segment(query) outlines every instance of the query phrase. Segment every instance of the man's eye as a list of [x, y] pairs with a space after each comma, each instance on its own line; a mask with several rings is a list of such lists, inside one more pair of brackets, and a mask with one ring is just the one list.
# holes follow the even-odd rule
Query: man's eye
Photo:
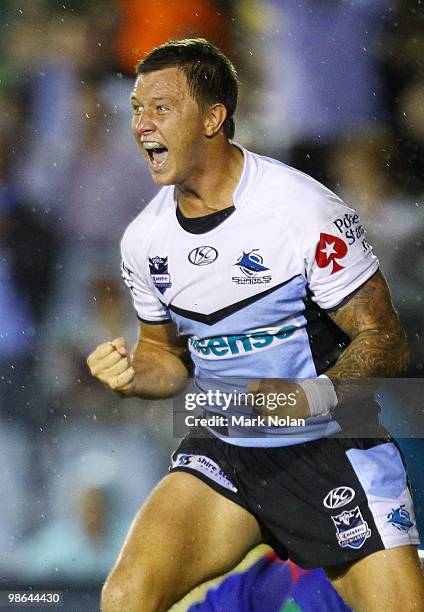
[[141, 105], [133, 104], [132, 107], [133, 112], [136, 114], [140, 114], [143, 110], [143, 109]]
[[158, 105], [157, 108], [158, 112], [161, 113], [165, 113], [170, 110], [169, 109], [167, 106], [162, 105]]

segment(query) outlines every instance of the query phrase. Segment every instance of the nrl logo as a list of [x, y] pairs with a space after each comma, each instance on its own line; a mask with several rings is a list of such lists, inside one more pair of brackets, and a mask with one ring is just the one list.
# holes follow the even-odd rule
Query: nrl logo
[[362, 547], [366, 540], [371, 536], [371, 532], [366, 521], [364, 520], [358, 505], [353, 510], [344, 510], [341, 514], [334, 516], [330, 516], [336, 528], [338, 543], [343, 548], [348, 547], [354, 549], [358, 549]]
[[166, 290], [172, 286], [171, 279], [170, 275], [168, 271], [168, 257], [162, 257], [156, 256], [149, 259], [149, 265], [151, 277], [154, 284], [157, 289], [163, 294]]

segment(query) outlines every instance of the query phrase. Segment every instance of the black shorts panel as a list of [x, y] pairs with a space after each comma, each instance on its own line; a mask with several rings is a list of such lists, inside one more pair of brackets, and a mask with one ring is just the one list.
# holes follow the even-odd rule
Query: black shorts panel
[[[195, 430], [185, 438], [173, 455], [171, 471], [182, 470], [196, 475], [220, 493], [252, 513], [257, 519], [262, 531], [264, 542], [270, 544], [281, 558], [289, 558], [304, 568], [323, 567], [355, 560], [379, 550], [405, 544], [419, 543], [409, 493], [406, 488], [406, 475], [394, 456], [393, 478], [400, 481], [390, 484], [390, 457], [399, 453], [390, 438], [364, 439], [329, 438], [298, 445], [273, 448], [253, 448], [239, 447], [225, 443], [204, 430], [201, 436]], [[381, 491], [378, 474], [387, 468], [382, 480], [389, 483], [387, 490]], [[386, 462], [385, 449], [392, 453]]]

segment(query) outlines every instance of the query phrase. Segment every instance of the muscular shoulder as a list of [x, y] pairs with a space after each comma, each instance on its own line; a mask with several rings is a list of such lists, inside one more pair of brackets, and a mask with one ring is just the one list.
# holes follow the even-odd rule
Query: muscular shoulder
[[319, 182], [303, 172], [270, 158], [254, 155], [259, 180], [255, 184], [255, 200], [270, 208], [279, 216], [286, 227], [290, 226], [296, 234], [300, 233], [302, 235], [314, 234], [316, 230], [344, 215], [354, 213], [336, 194]]

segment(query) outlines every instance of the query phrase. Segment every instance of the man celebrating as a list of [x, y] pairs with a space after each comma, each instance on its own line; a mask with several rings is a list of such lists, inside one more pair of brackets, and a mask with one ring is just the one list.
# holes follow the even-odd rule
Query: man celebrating
[[[396, 445], [378, 423], [378, 407], [365, 396], [354, 397], [345, 380], [394, 376], [403, 370], [409, 358], [404, 333], [391, 304], [388, 290], [356, 213], [329, 190], [306, 175], [276, 161], [253, 154], [232, 142], [237, 94], [237, 75], [231, 63], [217, 48], [201, 38], [167, 42], [140, 61], [132, 98], [134, 136], [157, 184], [164, 187], [127, 229], [122, 240], [123, 278], [131, 290], [140, 325], [139, 340], [131, 355], [122, 337], [99, 346], [87, 359], [92, 374], [122, 397], [165, 398], [178, 394], [185, 386], [192, 358], [198, 390], [228, 388], [253, 395], [295, 398], [279, 404], [273, 415], [306, 421], [304, 428], [255, 422], [254, 415], [267, 415], [267, 407], [255, 402], [233, 407], [234, 414], [251, 414], [253, 425], [247, 434], [239, 420], [192, 430], [175, 452], [170, 474], [158, 485], [134, 521], [119, 558], [103, 589], [103, 611], [149, 612], [166, 610], [195, 586], [232, 568], [259, 542], [269, 543], [281, 558], [289, 558], [304, 568], [323, 567], [335, 588], [354, 610], [424, 610], [424, 585], [417, 554], [418, 536], [403, 463]], [[348, 437], [347, 430], [359, 431], [364, 421], [373, 437]], [[203, 408], [207, 416], [218, 412], [212, 402]]]

